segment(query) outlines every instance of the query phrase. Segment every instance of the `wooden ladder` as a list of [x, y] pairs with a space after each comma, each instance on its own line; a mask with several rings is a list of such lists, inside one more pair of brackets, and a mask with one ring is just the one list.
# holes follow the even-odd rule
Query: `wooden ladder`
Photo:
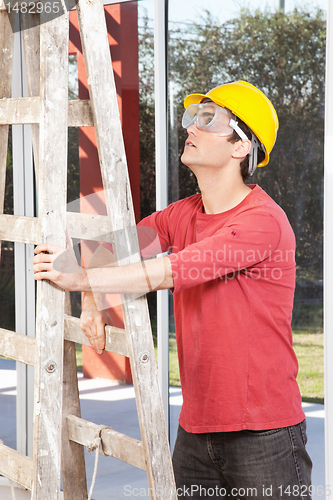
[[[122, 259], [123, 265], [140, 261], [140, 254], [135, 226], [135, 222], [103, 6], [102, 0], [80, 0], [76, 5], [89, 88], [90, 101], [68, 101], [68, 73], [69, 7], [62, 1], [60, 14], [46, 13], [45, 4], [41, 14], [21, 14], [29, 98], [10, 98], [13, 50], [13, 30], [14, 16], [0, 1], [0, 239], [29, 244], [48, 242], [66, 246], [66, 229], [73, 238], [96, 239], [96, 234], [104, 234], [112, 242], [116, 260]], [[130, 295], [122, 296], [124, 329], [106, 326], [106, 349], [129, 357], [131, 366], [141, 433], [141, 441], [81, 419], [76, 368], [75, 343], [88, 344], [76, 318], [71, 317], [65, 292], [51, 283], [42, 281], [37, 283], [37, 306], [36, 339], [0, 328], [0, 353], [4, 356], [35, 367], [33, 458], [28, 457], [0, 443], [0, 474], [30, 490], [32, 499], [50, 500], [59, 498], [62, 469], [64, 499], [69, 500], [83, 500], [87, 498], [87, 490], [83, 447], [99, 436], [104, 454], [118, 458], [147, 472], [151, 498], [177, 499], [162, 403], [159, 392], [155, 356], [146, 297], [136, 298]], [[68, 126], [93, 126], [95, 128], [108, 217], [66, 212], [67, 144]], [[38, 217], [23, 217], [3, 214], [9, 124], [31, 124], [38, 195]]]

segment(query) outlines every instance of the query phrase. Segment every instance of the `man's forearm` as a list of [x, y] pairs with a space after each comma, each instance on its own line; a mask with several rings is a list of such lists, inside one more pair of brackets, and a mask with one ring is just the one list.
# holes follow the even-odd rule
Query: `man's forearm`
[[35, 280], [50, 280], [62, 288], [71, 291], [81, 291], [97, 293], [109, 293], [113, 294], [134, 293], [144, 294], [150, 291], [173, 288], [173, 279], [171, 263], [169, 257], [161, 257], [124, 266], [114, 266], [106, 260], [104, 266], [84, 269], [79, 266], [72, 250], [66, 250], [56, 245], [45, 243], [37, 246], [35, 250], [34, 264]]
[[108, 308], [108, 307], [105, 302], [105, 294], [101, 293], [94, 293], [91, 291], [86, 291], [84, 293], [82, 305], [82, 309], [88, 310], [104, 310]]
[[87, 283], [85, 290], [97, 293], [146, 293], [157, 290], [171, 288], [173, 287], [173, 282], [171, 262], [168, 257], [159, 257], [161, 258], [152, 259], [124, 266], [96, 268], [86, 269]]

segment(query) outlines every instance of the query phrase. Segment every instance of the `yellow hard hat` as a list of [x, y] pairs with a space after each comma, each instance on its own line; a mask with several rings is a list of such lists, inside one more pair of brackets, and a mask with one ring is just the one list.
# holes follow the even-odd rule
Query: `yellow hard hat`
[[258, 138], [265, 153], [265, 159], [257, 167], [265, 166], [269, 161], [269, 155], [275, 143], [279, 124], [277, 115], [273, 105], [263, 92], [248, 82], [242, 81], [237, 81], [216, 87], [206, 94], [192, 94], [186, 97], [184, 104], [185, 108], [194, 103], [199, 103], [208, 98], [220, 106], [228, 108], [247, 125]]

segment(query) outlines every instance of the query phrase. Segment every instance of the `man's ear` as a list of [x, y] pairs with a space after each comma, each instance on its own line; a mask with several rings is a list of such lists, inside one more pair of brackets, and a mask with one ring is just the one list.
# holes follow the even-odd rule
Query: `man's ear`
[[238, 159], [245, 158], [250, 151], [251, 149], [251, 145], [252, 145], [250, 140], [242, 140], [235, 143], [235, 148], [232, 157]]

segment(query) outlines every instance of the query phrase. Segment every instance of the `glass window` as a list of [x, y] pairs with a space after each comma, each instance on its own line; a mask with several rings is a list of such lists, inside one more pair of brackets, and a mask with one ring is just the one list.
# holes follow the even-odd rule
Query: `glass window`
[[[323, 403], [324, 390], [323, 377], [323, 232], [322, 222], [323, 216], [324, 116], [326, 26], [326, 0], [320, 0], [309, 3], [290, 1], [254, 1], [222, 2], [208, 0], [202, 9], [202, 2], [195, 0], [179, 2], [170, 0], [169, 5], [169, 192], [169, 201], [176, 201], [199, 191], [194, 174], [179, 161], [187, 134], [181, 127], [184, 97], [193, 92], [205, 93], [217, 85], [238, 80], [246, 80], [263, 90], [271, 100], [276, 108], [280, 123], [277, 140], [268, 166], [257, 170], [248, 183], [257, 183], [285, 210], [296, 236], [297, 244], [296, 261], [297, 269], [296, 288], [292, 324], [294, 343], [300, 366], [298, 379], [304, 403], [310, 414], [313, 402]], [[315, 476], [319, 484], [324, 484], [324, 476]], [[324, 441], [322, 426], [322, 450]]]
[[[16, 415], [15, 394], [12, 390], [16, 383], [15, 361], [9, 360], [0, 355], [0, 376], [1, 402], [0, 423], [2, 431], [1, 438], [5, 445], [16, 448]], [[0, 273], [0, 328], [11, 330], [15, 330], [15, 288], [14, 265], [14, 244], [11, 242], [1, 241], [1, 248]], [[4, 214], [13, 214], [13, 183], [12, 160], [12, 135], [10, 126], [9, 131], [9, 139], [7, 160], [6, 187], [4, 205]]]

